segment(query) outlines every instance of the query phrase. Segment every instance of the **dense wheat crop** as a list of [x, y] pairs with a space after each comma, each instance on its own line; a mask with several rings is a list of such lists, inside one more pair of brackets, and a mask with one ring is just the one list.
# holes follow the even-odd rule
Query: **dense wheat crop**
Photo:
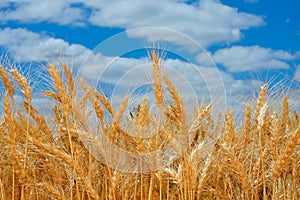
[[[4, 90], [0, 129], [0, 199], [160, 199], [300, 199], [300, 125], [298, 112], [290, 109], [288, 98], [283, 95], [281, 99], [269, 100], [267, 84], [263, 86], [254, 104], [247, 105], [240, 112], [245, 114], [242, 120], [235, 120], [229, 108], [226, 114], [220, 113], [219, 117], [212, 116], [211, 109], [214, 104], [202, 105], [194, 109], [194, 117], [191, 123], [186, 122], [186, 109], [176, 88], [168, 78], [160, 69], [160, 62], [155, 52], [152, 53], [155, 102], [159, 113], [150, 112], [148, 99], [144, 99], [138, 109], [133, 112], [131, 117], [126, 117], [125, 111], [128, 106], [128, 97], [124, 98], [119, 108], [114, 108], [102, 93], [91, 88], [82, 81], [75, 80], [67, 66], [48, 65], [49, 81], [54, 89], [43, 91], [43, 95], [49, 99], [49, 108], [52, 112], [46, 114], [33, 106], [32, 89], [27, 79], [17, 70], [6, 70], [5, 66], [0, 66], [0, 76]], [[176, 160], [160, 167], [146, 166], [141, 158], [139, 166], [129, 162], [125, 163], [133, 166], [123, 166], [123, 169], [136, 168], [131, 170], [144, 173], [133, 173], [126, 170], [119, 170], [111, 167], [92, 154], [85, 141], [91, 144], [100, 136], [107, 138], [99, 143], [96, 150], [110, 162], [115, 162], [110, 156], [113, 152], [103, 141], [113, 144], [133, 154], [141, 155], [146, 152], [153, 152], [171, 143], [176, 138], [189, 138], [185, 148]], [[17, 90], [24, 96], [22, 104], [16, 103], [15, 96]], [[137, 137], [150, 131], [154, 133], [149, 137]], [[213, 143], [204, 143], [206, 138], [218, 139]], [[89, 119], [93, 115], [97, 117], [92, 127]], [[170, 95], [171, 101], [165, 102], [165, 95]], [[211, 153], [205, 154], [205, 149], [212, 149]], [[173, 151], [178, 151], [174, 144]]]

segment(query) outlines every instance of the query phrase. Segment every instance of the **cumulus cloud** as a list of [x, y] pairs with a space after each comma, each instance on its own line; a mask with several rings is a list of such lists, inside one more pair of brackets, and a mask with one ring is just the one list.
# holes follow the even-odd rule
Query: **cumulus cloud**
[[67, 1], [53, 0], [54, 1], [48, 0], [42, 1], [36, 0], [20, 1], [6, 0], [2, 0], [0, 6], [0, 21], [3, 23], [10, 21], [15, 21], [35, 23], [43, 22], [44, 21], [56, 23], [62, 25], [70, 24], [75, 25], [81, 25], [85, 24], [87, 19], [88, 15], [87, 11], [82, 8], [84, 7], [77, 6], [80, 1], [76, 1], [68, 0]]
[[[126, 29], [145, 27], [158, 27], [167, 28], [182, 32], [193, 38], [205, 46], [221, 42], [231, 42], [238, 41], [242, 36], [241, 30], [250, 29], [248, 28], [260, 26], [264, 24], [262, 17], [246, 13], [240, 12], [236, 9], [222, 4], [216, 0], [202, 0], [196, 5], [190, 5], [177, 1], [146, 1], [131, 0], [119, 2], [113, 1], [108, 1], [94, 5], [99, 7], [99, 9], [94, 9], [90, 18], [90, 22], [98, 26], [119, 27]], [[164, 34], [164, 32], [158, 33], [149, 32], [146, 30], [141, 29], [137, 32], [131, 33], [131, 37], [145, 37], [159, 39], [179, 43], [184, 43], [180, 41], [168, 34]]]
[[[231, 72], [235, 72], [252, 71], [269, 68], [270, 69], [288, 69], [290, 64], [286, 63], [294, 58], [294, 56], [286, 51], [278, 50], [273, 50], [269, 48], [266, 48], [258, 46], [231, 46], [233, 47], [217, 50], [212, 56], [214, 62], [221, 64], [226, 67], [227, 70]], [[198, 62], [203, 63], [202, 59], [200, 54], [198, 57]]]
[[19, 28], [15, 29], [5, 28], [0, 30], [0, 47], [6, 48], [15, 59], [21, 62], [24, 61], [44, 61], [47, 59], [54, 57], [61, 57], [67, 61], [78, 60], [82, 59], [90, 51], [82, 45], [74, 44], [70, 44], [63, 40], [50, 37], [33, 32], [26, 29]]
[[212, 57], [213, 56], [211, 52], [205, 51], [206, 52], [202, 52], [196, 56], [196, 59], [199, 64], [202, 65], [208, 66], [215, 65], [215, 63]]
[[117, 57], [105, 56], [100, 53], [91, 52], [84, 62], [80, 65], [77, 73], [78, 77], [83, 77], [91, 86], [96, 87], [100, 82], [105, 84], [116, 85], [125, 88], [128, 92], [128, 88], [134, 87], [136, 85], [149, 81], [148, 73], [149, 75], [151, 68], [149, 65], [150, 62], [148, 58], [129, 58]]
[[[4, 0], [0, 5], [0, 22], [5, 23], [9, 21], [17, 21], [35, 23], [44, 21], [56, 23], [62, 25], [68, 24], [73, 25], [82, 25], [90, 23], [97, 26], [108, 27], [124, 28], [125, 30], [144, 27], [158, 27], [172, 29], [183, 33], [193, 38], [205, 46], [222, 42], [228, 43], [237, 41], [241, 39], [242, 35], [241, 31], [249, 28], [261, 26], [264, 22], [262, 17], [251, 14], [240, 12], [235, 8], [230, 7], [223, 4], [217, 0], [202, 0], [197, 3], [190, 5], [180, 1], [165, 0], [165, 1], [154, 0], [150, 1], [131, 0], [125, 1], [112, 1], [104, 0], [100, 1], [90, 0], [85, 1], [81, 0], [73, 0], [61, 1], [57, 0], [49, 1], [51, 0], [42, 1], [36, 0], [20, 1]], [[128, 36], [135, 37], [146, 37], [149, 39], [157, 39], [184, 44], [184, 41], [164, 32], [155, 32], [147, 30], [139, 29], [140, 31], [130, 32]]]

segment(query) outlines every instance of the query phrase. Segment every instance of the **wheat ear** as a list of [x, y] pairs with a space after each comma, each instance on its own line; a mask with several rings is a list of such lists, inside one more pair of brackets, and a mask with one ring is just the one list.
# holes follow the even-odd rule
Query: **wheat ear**
[[273, 172], [274, 174], [275, 180], [277, 180], [282, 173], [284, 169], [285, 166], [289, 163], [292, 156], [295, 148], [298, 143], [300, 136], [300, 129], [298, 126], [298, 128], [289, 139], [287, 146], [283, 153], [279, 156], [278, 160], [275, 164]]
[[3, 66], [0, 66], [0, 77], [2, 78], [2, 82], [4, 85], [4, 86], [7, 90], [9, 94], [13, 101], [14, 95], [14, 93], [15, 89], [14, 89], [12, 81], [11, 81], [9, 76], [5, 70], [4, 70]]
[[163, 102], [163, 97], [164, 97], [162, 89], [161, 74], [160, 65], [159, 60], [157, 56], [156, 51], [153, 50], [152, 53], [152, 58], [153, 64], [152, 64], [154, 80], [154, 88], [156, 100], [156, 103], [158, 107], [162, 108]]

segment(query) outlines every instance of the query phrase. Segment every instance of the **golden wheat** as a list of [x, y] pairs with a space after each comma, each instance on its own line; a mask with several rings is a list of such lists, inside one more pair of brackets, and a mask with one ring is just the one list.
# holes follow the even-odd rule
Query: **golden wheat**
[[[211, 112], [214, 102], [208, 105], [200, 105], [199, 109], [194, 109], [194, 119], [188, 124], [185, 117], [187, 109], [183, 103], [183, 99], [169, 78], [163, 73], [161, 60], [156, 51], [152, 51], [152, 61], [155, 101], [155, 105], [150, 105], [149, 99], [145, 98], [130, 118], [125, 113], [128, 106], [129, 96], [124, 98], [119, 109], [113, 107], [107, 98], [98, 91], [92, 89], [82, 81], [80, 83], [82, 91], [74, 85], [78, 84], [67, 65], [56, 66], [49, 63], [49, 81], [53, 81], [53, 89], [43, 92], [52, 103], [48, 105], [53, 114], [49, 116], [32, 105], [32, 88], [27, 80], [18, 70], [14, 69], [8, 72], [4, 67], [0, 66], [0, 75], [3, 85], [3, 114], [0, 126], [0, 198], [5, 199], [149, 199], [300, 199], [300, 129], [299, 112], [290, 108], [288, 97], [283, 95], [281, 105], [273, 103], [274, 99], [268, 99], [268, 86], [264, 85], [257, 98], [256, 105], [245, 105], [244, 120], [235, 120], [230, 107], [226, 115], [219, 114], [215, 119]], [[128, 168], [141, 171], [151, 169], [148, 173], [133, 173], [115, 169], [97, 157], [101, 157], [107, 161], [114, 161], [122, 158], [108, 157], [116, 154], [110, 149], [113, 145], [104, 143], [109, 142], [127, 152], [140, 156], [136, 162], [128, 163]], [[167, 145], [173, 152], [180, 152], [179, 157], [167, 165], [155, 168], [145, 165], [150, 162], [144, 154], [162, 151]], [[21, 91], [25, 98], [23, 104], [17, 104], [14, 99], [15, 91]], [[89, 118], [94, 115], [99, 119], [97, 126], [90, 125]], [[95, 155], [91, 153], [88, 145], [83, 141], [89, 141], [97, 151]], [[150, 112], [150, 106], [158, 106], [158, 113]], [[164, 100], [171, 95], [172, 102]], [[220, 136], [216, 142], [212, 142], [220, 133]], [[158, 157], [151, 157], [155, 163]], [[221, 123], [224, 118], [225, 124]], [[82, 96], [77, 95], [81, 92]], [[213, 150], [210, 154], [209, 149]]]

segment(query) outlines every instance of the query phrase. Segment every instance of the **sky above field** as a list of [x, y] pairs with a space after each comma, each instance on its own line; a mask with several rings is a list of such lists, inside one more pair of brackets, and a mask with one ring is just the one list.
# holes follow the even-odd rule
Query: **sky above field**
[[[0, 45], [3, 59], [2, 64], [8, 63], [8, 59], [13, 63], [26, 63], [23, 68], [28, 67], [28, 63], [41, 63], [47, 59], [59, 58], [74, 68], [73, 71], [84, 76], [92, 84], [103, 84], [108, 93], [115, 89], [120, 97], [122, 91], [128, 92], [131, 87], [145, 92], [148, 83], [147, 74], [142, 72], [149, 61], [145, 47], [162, 47], [165, 51], [164, 55], [166, 68], [170, 75], [182, 90], [184, 96], [193, 93], [209, 94], [210, 98], [221, 99], [222, 93], [236, 101], [240, 100], [238, 95], [250, 93], [261, 86], [265, 81], [274, 84], [284, 79], [286, 85], [300, 82], [300, 17], [299, 13], [300, 5], [299, 0], [202, 0], [198, 1], [180, 0], [129, 0], [125, 1], [97, 0], [0, 0]], [[137, 84], [142, 88], [135, 87]]]

